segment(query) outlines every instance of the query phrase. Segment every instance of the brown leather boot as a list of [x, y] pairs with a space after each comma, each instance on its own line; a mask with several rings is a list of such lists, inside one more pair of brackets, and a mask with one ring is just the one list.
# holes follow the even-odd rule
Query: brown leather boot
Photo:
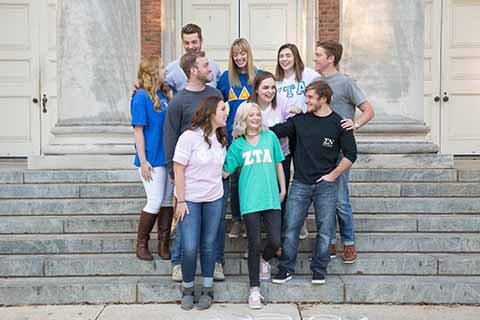
[[142, 211], [139, 222], [138, 229], [137, 237], [136, 254], [137, 258], [144, 260], [153, 260], [153, 257], [149, 251], [148, 246], [148, 242], [150, 238], [149, 234], [153, 228], [154, 225], [157, 218], [157, 214], [153, 214], [147, 213]]
[[171, 260], [171, 254], [169, 245], [171, 228], [174, 210], [173, 211], [173, 207], [162, 207], [158, 215], [158, 221], [157, 225], [158, 231], [158, 253], [160, 257], [164, 260]]

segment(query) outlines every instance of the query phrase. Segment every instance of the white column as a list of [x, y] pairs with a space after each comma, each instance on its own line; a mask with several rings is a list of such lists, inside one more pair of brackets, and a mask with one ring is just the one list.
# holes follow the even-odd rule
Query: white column
[[113, 168], [131, 165], [133, 149], [133, 136], [130, 124], [130, 98], [132, 86], [136, 81], [136, 70], [140, 57], [140, 9], [139, 0], [59, 0], [57, 21], [58, 91], [58, 120], [52, 131], [54, 138], [40, 157], [29, 158], [29, 168]]
[[[424, 56], [424, 0], [419, 0], [342, 0], [341, 27], [341, 41], [344, 47], [344, 52], [341, 64], [342, 71], [354, 77], [365, 92], [368, 100], [372, 103], [376, 113], [374, 120], [361, 130], [359, 137], [360, 141], [416, 142], [421, 151], [411, 147], [407, 151], [414, 152], [434, 152], [439, 148], [429, 143], [425, 135], [430, 131], [423, 121], [423, 90], [424, 74], [423, 70]], [[386, 152], [392, 151], [385, 147]]]

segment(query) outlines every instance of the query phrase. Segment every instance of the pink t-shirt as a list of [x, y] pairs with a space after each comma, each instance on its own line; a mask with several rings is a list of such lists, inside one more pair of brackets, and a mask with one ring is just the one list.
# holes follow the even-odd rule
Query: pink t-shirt
[[[267, 128], [272, 127], [277, 124], [285, 122], [292, 114], [278, 106], [274, 109], [269, 105], [263, 112], [262, 110], [262, 115], [263, 123]], [[281, 138], [280, 140], [281, 146], [284, 156], [288, 156], [290, 153], [288, 138]]]
[[[211, 149], [205, 141], [203, 130], [198, 129], [196, 130], [187, 130], [180, 136], [176, 146], [173, 161], [185, 166], [185, 200], [193, 202], [209, 202], [217, 200], [223, 197], [223, 187], [222, 178], [223, 166], [226, 154], [226, 148], [220, 144], [215, 135], [210, 136]], [[175, 187], [175, 196], [177, 194]]]

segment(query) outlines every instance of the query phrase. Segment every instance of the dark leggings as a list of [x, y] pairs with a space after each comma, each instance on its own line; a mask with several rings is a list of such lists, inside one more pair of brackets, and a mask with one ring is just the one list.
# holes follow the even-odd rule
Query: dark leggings
[[280, 246], [281, 236], [281, 210], [267, 210], [258, 212], [246, 214], [242, 217], [246, 226], [248, 241], [248, 264], [250, 287], [257, 287], [260, 285], [259, 276], [259, 271], [261, 244], [261, 224], [263, 220], [267, 237], [267, 242], [263, 252], [263, 259], [267, 261], [271, 260]]
[[[286, 193], [286, 195], [288, 195], [289, 185], [290, 184], [291, 166], [292, 157], [291, 154], [290, 154], [285, 157], [284, 161], [282, 161], [282, 165], [285, 177]], [[285, 210], [287, 198], [287, 196], [285, 196], [285, 200], [282, 202], [281, 207], [281, 217], [282, 215], [281, 222], [281, 230], [283, 231], [284, 226], [285, 214]]]

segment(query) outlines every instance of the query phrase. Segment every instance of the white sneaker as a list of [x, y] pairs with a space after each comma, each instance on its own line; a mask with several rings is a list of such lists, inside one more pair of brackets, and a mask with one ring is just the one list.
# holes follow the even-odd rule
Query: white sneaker
[[254, 288], [250, 288], [250, 292], [248, 300], [249, 306], [250, 308], [255, 309], [260, 309], [263, 307], [263, 303], [262, 305], [264, 299], [262, 295], [261, 295], [258, 287], [252, 287]]
[[307, 238], [309, 234], [306, 224], [306, 222], [304, 222], [304, 223], [301, 230], [299, 237], [299, 239], [301, 239], [302, 240]]
[[176, 282], [182, 282], [183, 280], [182, 272], [181, 269], [181, 265], [174, 265], [172, 271], [172, 280]]
[[215, 263], [215, 266], [214, 273], [213, 277], [215, 281], [221, 281], [225, 280], [225, 276], [223, 271], [223, 267], [221, 263]]
[[260, 272], [259, 276], [260, 280], [270, 280], [271, 278], [271, 265], [266, 261], [262, 259], [260, 259]]

